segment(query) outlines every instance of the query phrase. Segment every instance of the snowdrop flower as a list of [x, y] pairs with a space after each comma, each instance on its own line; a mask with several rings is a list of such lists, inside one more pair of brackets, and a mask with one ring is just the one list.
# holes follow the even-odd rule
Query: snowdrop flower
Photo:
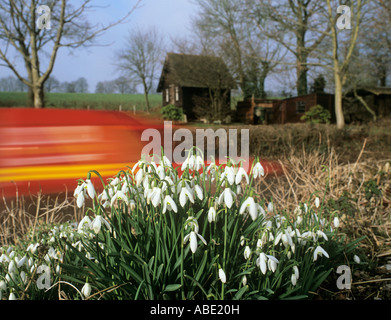
[[214, 207], [215, 206], [213, 206], [209, 208], [208, 215], [208, 219], [209, 223], [217, 221], [216, 220], [216, 211]]
[[222, 283], [226, 283], [226, 275], [223, 269], [220, 268], [218, 272], [219, 272], [219, 277]]
[[319, 208], [320, 204], [320, 200], [319, 197], [316, 197], [315, 200], [315, 204], [316, 208]]
[[226, 166], [224, 170], [224, 171], [221, 176], [221, 180], [225, 179], [226, 178], [229, 184], [232, 185], [234, 184], [235, 180], [235, 175], [234, 168], [232, 167]]
[[135, 176], [136, 185], [139, 186], [142, 182], [144, 180], [145, 174], [144, 170], [140, 168], [137, 172]]
[[267, 268], [267, 255], [266, 257], [265, 253], [261, 252], [257, 260], [256, 261], [257, 266], [259, 266], [262, 273], [265, 274], [266, 274]]
[[251, 250], [249, 246], [246, 246], [244, 252], [244, 257], [247, 261], [250, 257], [251, 255]]
[[166, 195], [163, 202], [163, 206], [162, 213], [164, 214], [167, 210], [174, 211], [176, 214], [178, 211], [177, 207], [174, 201], [171, 196], [167, 195]]
[[340, 223], [339, 224], [339, 220], [338, 217], [335, 217], [333, 221], [334, 227], [337, 228], [338, 228]]
[[121, 191], [117, 191], [113, 197], [112, 197], [111, 201], [111, 205], [112, 207], [115, 202], [115, 201], [119, 200], [124, 201], [127, 205], [129, 204], [127, 196]]
[[81, 233], [90, 227], [91, 221], [89, 217], [87, 216], [85, 216], [80, 222], [78, 226], [78, 232]]
[[240, 214], [242, 214], [247, 210], [251, 217], [254, 222], [257, 218], [258, 214], [258, 209], [253, 197], [248, 197], [243, 203], [240, 208], [239, 213]]
[[299, 270], [297, 266], [294, 266], [293, 268], [295, 276], [298, 281], [299, 278]]
[[84, 188], [88, 191], [87, 192], [88, 196], [92, 199], [94, 199], [95, 195], [95, 190], [93, 185], [90, 179], [86, 179], [86, 184]]
[[242, 279], [242, 282], [243, 286], [246, 286], [247, 282], [247, 278], [245, 274]]
[[100, 231], [102, 224], [102, 223], [105, 224], [108, 229], [111, 230], [110, 224], [100, 215], [97, 215], [93, 221], [92, 220], [91, 226], [95, 233], [98, 234]]
[[188, 187], [183, 187], [180, 192], [179, 200], [182, 207], [184, 207], [186, 204], [187, 200], [194, 204], [194, 198], [192, 193], [189, 189]]
[[270, 255], [266, 255], [268, 259], [267, 262], [267, 263], [269, 270], [270, 270], [274, 273], [276, 270], [278, 262], [279, 264], [278, 258], [277, 260], [274, 256]]
[[357, 255], [354, 255], [353, 260], [358, 264], [360, 264], [361, 260], [360, 259]]
[[0, 291], [6, 291], [7, 289], [7, 285], [5, 281], [3, 280], [1, 280], [0, 283]]
[[329, 258], [329, 255], [328, 254], [322, 247], [318, 246], [317, 247], [314, 251], [313, 257], [313, 261], [316, 261], [318, 256], [324, 256], [328, 258]]
[[18, 268], [22, 267], [25, 262], [26, 262], [27, 258], [25, 255], [23, 258], [22, 258], [18, 261], [17, 262], [17, 268]]
[[319, 230], [318, 229], [317, 234], [319, 237], [323, 237], [326, 241], [328, 241], [328, 237], [327, 236], [323, 231]]
[[79, 192], [81, 193], [77, 194], [76, 199], [77, 199], [76, 203], [78, 208], [82, 208], [85, 201], [84, 193], [83, 192]]
[[231, 208], [233, 204], [233, 198], [236, 197], [235, 193], [229, 188], [225, 188], [223, 192], [221, 194], [218, 199], [218, 204], [222, 204], [223, 200], [224, 200], [225, 205], [229, 208]]
[[198, 243], [197, 236], [206, 246], [207, 244], [207, 243], [205, 239], [197, 232], [193, 231], [192, 230], [189, 234], [184, 237], [184, 243], [186, 243], [190, 238], [190, 248], [193, 254], [194, 253], [195, 253], [197, 249], [198, 245], [197, 241]]
[[254, 166], [252, 170], [252, 173], [255, 179], [261, 176], [264, 176], [264, 169], [260, 162], [257, 162]]
[[268, 205], [267, 209], [268, 211], [268, 213], [273, 213], [274, 207], [272, 202], [271, 201]]
[[11, 260], [8, 266], [8, 272], [9, 274], [13, 273], [16, 269], [16, 265], [14, 260]]
[[235, 182], [238, 185], [242, 181], [243, 177], [246, 179], [247, 184], [249, 184], [249, 178], [246, 172], [243, 167], [240, 167], [236, 175]]
[[14, 293], [12, 291], [9, 296], [8, 300], [17, 300], [17, 299]]
[[195, 193], [200, 200], [202, 201], [203, 199], [203, 192], [202, 188], [198, 185], [196, 185], [194, 186], [195, 192]]
[[160, 204], [161, 200], [162, 189], [158, 187], [154, 187], [150, 195], [151, 202], [152, 204], [155, 208]]
[[89, 295], [90, 297], [91, 291], [92, 289], [90, 284], [87, 281], [83, 287], [82, 286], [81, 292], [86, 299]]

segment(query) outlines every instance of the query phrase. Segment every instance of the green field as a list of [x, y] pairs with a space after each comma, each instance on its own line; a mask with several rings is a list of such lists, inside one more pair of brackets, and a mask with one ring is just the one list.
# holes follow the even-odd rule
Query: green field
[[[46, 107], [51, 108], [93, 109], [102, 110], [118, 110], [120, 105], [123, 110], [133, 110], [133, 106], [135, 106], [137, 110], [145, 110], [145, 100], [143, 94], [102, 94], [80, 93], [46, 93], [45, 98], [45, 103]], [[0, 107], [28, 107], [27, 102], [27, 93], [23, 92], [0, 92]], [[155, 108], [161, 105], [161, 94], [150, 94], [149, 99], [151, 108]]]

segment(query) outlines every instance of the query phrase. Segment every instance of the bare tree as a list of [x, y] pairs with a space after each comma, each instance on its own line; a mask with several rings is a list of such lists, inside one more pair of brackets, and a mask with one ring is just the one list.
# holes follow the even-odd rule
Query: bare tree
[[345, 122], [342, 103], [343, 95], [343, 87], [348, 79], [348, 69], [356, 46], [360, 28], [362, 21], [362, 16], [363, 10], [368, 1], [369, 0], [359, 0], [351, 1], [351, 7], [345, 7], [345, 11], [351, 11], [353, 17], [352, 21], [349, 21], [351, 16], [346, 15], [345, 20], [345, 25], [349, 24], [349, 28], [342, 28], [337, 25], [338, 20], [343, 19], [343, 16], [338, 17], [338, 9], [333, 0], [326, 0], [327, 6], [327, 17], [329, 22], [330, 30], [329, 36], [330, 36], [332, 47], [332, 55], [331, 55], [333, 75], [334, 75], [335, 99], [335, 109], [337, 125], [338, 130], [344, 128]]
[[[39, 2], [35, 0], [27, 2], [23, 0], [0, 0], [0, 59], [17, 77], [21, 81], [29, 87], [30, 97], [31, 102], [35, 108], [44, 108], [44, 84], [49, 77], [53, 69], [59, 49], [65, 47], [75, 49], [84, 46], [92, 45], [94, 39], [108, 29], [125, 21], [142, 0], [138, 0], [128, 13], [122, 18], [113, 23], [103, 26], [90, 24], [85, 15], [87, 11], [92, 9], [91, 0], [82, 0], [76, 7], [66, 0], [55, 0], [47, 1], [46, 7], [39, 6]], [[23, 61], [27, 76], [23, 76], [16, 64], [17, 60], [12, 57], [15, 51], [19, 58]], [[49, 16], [50, 18], [50, 31], [49, 28]], [[10, 46], [14, 50], [9, 50]]]
[[[226, 63], [237, 79], [239, 86], [245, 97], [249, 97], [253, 95], [262, 98], [266, 96], [265, 87], [265, 79], [275, 68], [281, 60], [282, 54], [281, 47], [274, 41], [266, 37], [255, 27], [253, 22], [250, 18], [247, 10], [245, 10], [245, 0], [196, 0], [200, 10], [197, 16], [193, 21], [194, 29], [197, 33], [198, 37], [205, 39], [202, 43], [214, 44], [214, 54], [223, 57]], [[203, 51], [211, 49], [203, 46]]]
[[163, 39], [155, 27], [145, 31], [138, 29], [129, 32], [129, 36], [127, 37], [124, 49], [116, 53], [116, 65], [119, 71], [125, 76], [133, 80], [140, 82], [143, 87], [146, 106], [146, 111], [149, 112], [150, 106], [148, 96], [153, 87], [154, 82], [157, 78], [157, 72], [160, 71], [161, 61], [163, 58]]
[[308, 93], [308, 73], [310, 65], [309, 59], [312, 53], [324, 39], [329, 28], [323, 20], [319, 19], [319, 12], [324, 5], [324, 0], [291, 0], [285, 1], [263, 0], [254, 1], [252, 0], [245, 0], [248, 13], [263, 34], [278, 42], [287, 49], [290, 54], [295, 60], [294, 64], [296, 69], [296, 86], [298, 95], [303, 95]]

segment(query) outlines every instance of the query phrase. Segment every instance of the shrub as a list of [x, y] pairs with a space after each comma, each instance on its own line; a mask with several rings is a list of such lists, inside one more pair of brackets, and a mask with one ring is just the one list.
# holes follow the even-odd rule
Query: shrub
[[319, 123], [330, 123], [331, 117], [331, 116], [330, 112], [326, 109], [324, 109], [321, 105], [318, 105], [314, 106], [301, 117], [301, 120], [305, 121], [312, 124]]
[[164, 119], [168, 120], [179, 121], [183, 120], [184, 116], [184, 114], [182, 108], [179, 108], [174, 105], [170, 104], [169, 105], [163, 106], [161, 110], [161, 114], [162, 114]]

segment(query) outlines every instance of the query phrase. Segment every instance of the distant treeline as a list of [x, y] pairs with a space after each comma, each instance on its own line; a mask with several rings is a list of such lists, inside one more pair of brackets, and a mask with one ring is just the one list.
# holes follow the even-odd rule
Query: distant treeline
[[[90, 93], [90, 92], [111, 94], [109, 93], [130, 94], [134, 94], [138, 93], [137, 88], [137, 84], [133, 81], [123, 76], [116, 78], [118, 79], [103, 81], [99, 81], [96, 85], [95, 90], [90, 90], [88, 81], [85, 77], [81, 77], [74, 81], [67, 82], [69, 81], [60, 82], [55, 76], [51, 76], [44, 84], [45, 92], [68, 93]], [[0, 78], [0, 92], [28, 92], [28, 87], [14, 76], [8, 76], [6, 77]]]

